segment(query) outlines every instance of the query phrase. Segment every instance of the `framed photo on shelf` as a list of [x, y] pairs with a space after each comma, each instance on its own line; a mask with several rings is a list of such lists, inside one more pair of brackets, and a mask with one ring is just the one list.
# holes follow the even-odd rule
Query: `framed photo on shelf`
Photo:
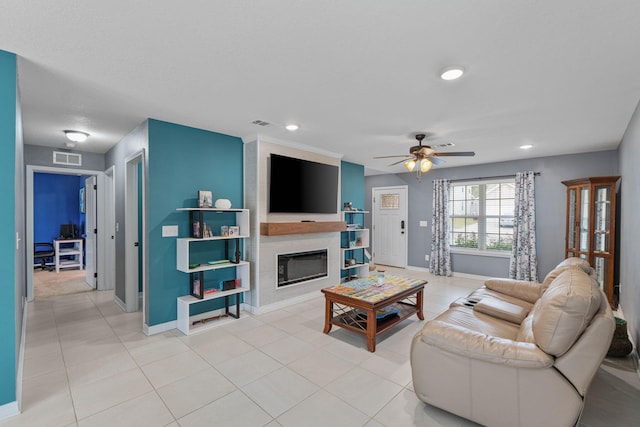
[[199, 191], [198, 192], [198, 207], [201, 208], [211, 208], [213, 205], [212, 195], [212, 191], [209, 191], [201, 190]]
[[239, 227], [237, 226], [229, 226], [228, 229], [228, 236], [237, 236], [240, 234], [239, 231]]
[[201, 277], [194, 277], [191, 283], [191, 295], [199, 299], [203, 299], [204, 293], [203, 294], [202, 284], [200, 278]]

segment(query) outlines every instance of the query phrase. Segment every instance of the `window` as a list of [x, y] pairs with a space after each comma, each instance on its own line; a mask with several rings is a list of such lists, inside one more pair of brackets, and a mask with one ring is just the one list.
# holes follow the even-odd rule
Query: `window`
[[449, 242], [452, 249], [463, 248], [481, 251], [496, 251], [511, 252], [513, 240], [515, 181], [511, 179], [498, 181], [478, 181], [462, 183], [455, 183], [451, 185], [449, 199], [449, 212], [450, 228]]

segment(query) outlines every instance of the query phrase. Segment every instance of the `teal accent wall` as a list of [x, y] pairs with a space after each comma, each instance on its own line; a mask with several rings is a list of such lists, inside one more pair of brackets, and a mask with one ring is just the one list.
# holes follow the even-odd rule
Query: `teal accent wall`
[[341, 210], [344, 202], [352, 202], [353, 208], [364, 209], [365, 205], [365, 189], [364, 166], [358, 164], [342, 161], [341, 164]]
[[[364, 166], [358, 164], [342, 161], [341, 164], [341, 203], [340, 207], [342, 210], [344, 202], [351, 202], [354, 209], [364, 210], [365, 206], [365, 187]], [[347, 252], [346, 254], [348, 258], [354, 258], [359, 262], [365, 262], [364, 249], [355, 249]], [[347, 222], [357, 222], [364, 226], [365, 214], [347, 214], [346, 219]], [[341, 232], [341, 247], [349, 247], [349, 233]], [[341, 277], [345, 277], [347, 272], [341, 271]]]
[[[189, 294], [189, 274], [176, 270], [176, 238], [162, 238], [162, 225], [179, 225], [179, 237], [189, 237], [189, 216], [187, 212], [177, 212], [178, 207], [197, 207], [197, 190], [209, 190], [213, 192], [213, 200], [220, 198], [230, 199], [233, 207], [243, 207], [243, 143], [240, 138], [175, 124], [149, 119], [148, 124], [149, 163], [148, 172], [147, 214], [149, 267], [148, 282], [148, 325], [152, 326], [175, 320], [177, 316], [176, 301], [177, 297]], [[232, 278], [235, 274], [234, 268], [220, 270], [220, 274], [206, 272], [205, 283]], [[198, 304], [198, 308], [205, 311], [223, 307], [224, 301], [215, 300], [205, 304]], [[217, 243], [224, 246], [224, 242], [203, 242], [203, 244]]]
[[0, 266], [0, 344], [0, 402], [0, 406], [16, 401], [16, 358], [17, 352], [16, 309], [16, 249], [15, 245], [16, 237], [16, 224], [15, 220], [16, 210], [15, 196], [16, 192], [16, 125], [17, 91], [16, 56], [11, 53], [0, 50], [0, 193], [4, 196], [0, 208]]

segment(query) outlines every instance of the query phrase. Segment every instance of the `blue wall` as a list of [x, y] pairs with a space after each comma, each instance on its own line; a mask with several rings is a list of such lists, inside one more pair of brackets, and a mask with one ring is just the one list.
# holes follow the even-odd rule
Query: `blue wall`
[[84, 228], [85, 214], [80, 213], [79, 200], [79, 189], [84, 186], [84, 178], [80, 176], [43, 173], [34, 173], [34, 242], [50, 242], [59, 237], [61, 224], [74, 223], [81, 233]]
[[0, 205], [0, 261], [0, 344], [0, 402], [0, 406], [16, 401], [16, 309], [16, 250], [15, 246], [16, 236], [16, 224], [15, 220], [16, 210], [15, 196], [16, 190], [16, 110], [17, 106], [16, 73], [16, 55], [0, 50], [0, 192], [3, 196], [3, 201]]
[[[150, 119], [148, 123], [149, 158], [147, 207], [149, 258], [148, 299], [149, 307], [148, 324], [151, 326], [175, 320], [177, 316], [176, 297], [189, 294], [189, 275], [176, 269], [176, 238], [162, 238], [162, 225], [178, 225], [180, 237], [188, 237], [189, 231], [188, 213], [175, 211], [181, 207], [197, 207], [197, 190], [209, 190], [213, 191], [213, 199], [226, 198], [232, 202], [232, 207], [243, 207], [243, 144], [240, 138]], [[231, 278], [235, 275], [234, 268], [220, 270], [219, 276], [214, 272], [206, 272], [205, 282]], [[201, 308], [207, 310], [219, 307], [222, 302], [212, 301], [213, 306]], [[221, 242], [203, 242], [204, 245], [220, 246]]]

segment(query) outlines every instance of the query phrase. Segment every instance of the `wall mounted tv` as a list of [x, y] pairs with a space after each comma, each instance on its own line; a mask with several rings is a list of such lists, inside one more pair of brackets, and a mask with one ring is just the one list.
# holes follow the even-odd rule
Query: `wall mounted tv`
[[338, 182], [339, 170], [338, 166], [331, 165], [278, 155], [272, 153], [270, 157], [269, 188], [269, 212], [274, 213], [337, 213]]

